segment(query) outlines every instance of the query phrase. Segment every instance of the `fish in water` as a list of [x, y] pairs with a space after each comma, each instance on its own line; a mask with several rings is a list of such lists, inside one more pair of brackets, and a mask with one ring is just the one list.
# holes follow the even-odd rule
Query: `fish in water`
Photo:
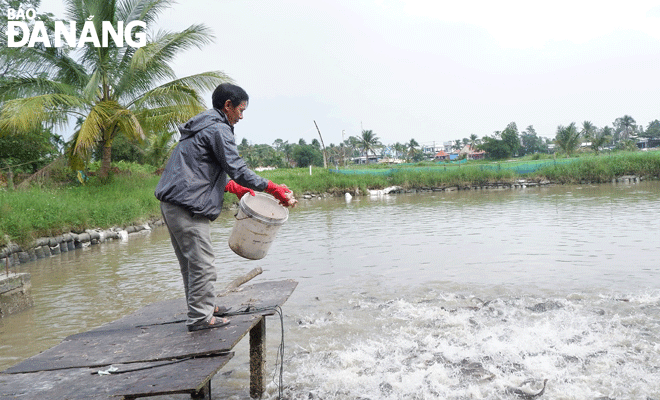
[[543, 388], [539, 392], [533, 393], [523, 389], [510, 387], [506, 389], [506, 393], [515, 395], [522, 399], [527, 400], [534, 399], [543, 395], [545, 391], [548, 379], [544, 379], [543, 384]]

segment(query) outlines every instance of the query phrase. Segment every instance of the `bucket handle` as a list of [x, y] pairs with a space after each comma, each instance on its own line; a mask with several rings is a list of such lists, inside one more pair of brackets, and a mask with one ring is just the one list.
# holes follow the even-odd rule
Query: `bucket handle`
[[246, 216], [243, 218], [238, 218], [238, 210], [234, 216], [237, 221], [244, 220], [250, 218], [250, 216]]

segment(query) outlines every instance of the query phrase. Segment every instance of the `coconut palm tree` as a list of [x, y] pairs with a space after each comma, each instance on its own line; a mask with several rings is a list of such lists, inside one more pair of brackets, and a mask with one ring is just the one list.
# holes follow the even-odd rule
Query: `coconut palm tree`
[[376, 157], [375, 149], [380, 147], [381, 145], [379, 138], [374, 134], [372, 130], [363, 130], [359, 139], [358, 147], [364, 151], [366, 164], [368, 164], [368, 154], [370, 150]]
[[399, 142], [398, 142], [396, 143], [395, 143], [394, 147], [396, 154], [396, 158], [398, 159], [405, 153], [407, 146], [406, 144], [403, 144]]
[[599, 130], [596, 130], [590, 138], [591, 144], [591, 149], [598, 155], [601, 148], [611, 141], [611, 135], [612, 129], [608, 125]]
[[469, 139], [469, 143], [472, 149], [476, 149], [476, 147], [479, 143], [479, 140], [477, 135], [475, 134], [471, 134]]
[[636, 126], [636, 121], [632, 117], [628, 115], [624, 115], [624, 116], [616, 119], [614, 123], [615, 128], [619, 134], [622, 141], [627, 141], [630, 137], [632, 133], [634, 133]]
[[406, 146], [408, 150], [407, 157], [408, 155], [408, 160], [410, 160], [414, 159], [418, 151], [417, 147], [419, 147], [419, 143], [413, 138], [411, 138], [409, 142], [406, 145]]
[[582, 138], [588, 141], [592, 140], [591, 139], [597, 131], [597, 128], [589, 121], [584, 121], [582, 125], [582, 129], [581, 132]]
[[558, 146], [565, 152], [568, 157], [573, 153], [579, 144], [579, 140], [580, 134], [576, 127], [574, 122], [567, 126], [558, 126], [555, 140]]
[[[4, 101], [0, 123], [0, 129], [15, 129], [24, 130], [28, 127], [48, 123], [65, 125], [71, 117], [80, 117], [83, 121], [74, 133], [68, 149], [70, 164], [74, 169], [81, 169], [93, 149], [101, 145], [103, 149], [100, 176], [106, 177], [110, 167], [112, 142], [120, 134], [130, 140], [143, 139], [151, 133], [175, 129], [177, 125], [205, 108], [199, 91], [212, 90], [221, 82], [230, 81], [221, 71], [211, 71], [178, 79], [169, 64], [183, 50], [194, 47], [200, 48], [213, 40], [210, 29], [203, 25], [192, 25], [181, 32], [159, 31], [148, 36], [144, 47], [118, 46], [111, 39], [106, 47], [96, 47], [88, 41], [75, 54], [79, 56], [75, 60], [63, 50], [36, 46], [29, 53], [39, 61], [29, 63], [15, 76], [0, 83], [0, 100]], [[67, 19], [76, 22], [78, 38], [86, 20], [93, 21], [98, 37], [102, 37], [102, 21], [109, 21], [115, 26], [120, 22], [143, 21], [148, 29], [160, 13], [172, 4], [172, 0], [65, 0]]]

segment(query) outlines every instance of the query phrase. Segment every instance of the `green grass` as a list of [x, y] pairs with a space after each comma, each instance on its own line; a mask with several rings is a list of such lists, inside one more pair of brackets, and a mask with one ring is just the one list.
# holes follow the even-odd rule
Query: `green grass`
[[651, 177], [660, 177], [660, 151], [644, 152], [622, 153], [611, 155], [604, 155], [579, 158], [572, 162], [548, 166], [539, 170], [536, 174], [547, 179], [561, 183], [574, 183], [586, 181], [586, 182], [599, 183], [608, 182], [617, 177], [628, 175], [633, 175]]
[[381, 188], [389, 185], [387, 177], [367, 174], [361, 175], [348, 175], [332, 173], [319, 167], [313, 167], [311, 176], [308, 168], [286, 169], [281, 169], [261, 172], [260, 175], [279, 184], [285, 184], [298, 195], [308, 192], [315, 193], [319, 193], [326, 192], [334, 194], [342, 194], [348, 191], [354, 193], [356, 189], [363, 193], [370, 188]]
[[373, 165], [353, 166], [341, 169], [338, 173], [313, 167], [311, 177], [308, 169], [285, 169], [270, 171], [264, 171], [261, 175], [278, 183], [285, 183], [297, 194], [308, 192], [318, 193], [325, 192], [340, 194], [347, 191], [354, 194], [356, 188], [363, 193], [368, 189], [381, 189], [388, 186], [400, 186], [405, 189], [431, 187], [464, 186], [484, 185], [502, 182], [511, 182], [517, 179], [546, 180], [561, 183], [591, 182], [596, 183], [608, 182], [616, 177], [624, 175], [635, 175], [651, 177], [660, 177], [660, 152], [637, 152], [619, 153], [612, 155], [585, 155], [569, 159], [563, 158], [553, 159], [547, 158], [535, 159], [531, 157], [499, 162], [477, 161], [460, 164], [432, 163], [428, 162], [395, 166]]
[[33, 239], [44, 236], [54, 236], [65, 232], [82, 230], [97, 227], [104, 228], [142, 222], [159, 215], [158, 202], [152, 194], [159, 178], [155, 175], [143, 176], [115, 176], [110, 184], [102, 185], [89, 184], [85, 186], [73, 185], [55, 189], [34, 187], [27, 190], [0, 191], [0, 244], [6, 244], [8, 240], [22, 244], [30, 243]]

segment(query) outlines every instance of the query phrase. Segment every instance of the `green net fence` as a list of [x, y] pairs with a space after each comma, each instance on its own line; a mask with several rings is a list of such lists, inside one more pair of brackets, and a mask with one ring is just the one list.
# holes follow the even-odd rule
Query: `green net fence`
[[576, 159], [562, 159], [558, 160], [543, 160], [532, 162], [519, 163], [515, 162], [510, 163], [506, 162], [493, 164], [468, 164], [465, 159], [455, 163], [443, 163], [436, 166], [418, 167], [414, 167], [409, 164], [405, 165], [403, 164], [395, 168], [369, 169], [330, 169], [329, 172], [350, 175], [383, 175], [388, 176], [400, 171], [425, 172], [439, 172], [452, 171], [461, 168], [473, 168], [479, 170], [484, 170], [499, 171], [504, 170], [513, 171], [519, 174], [526, 174], [535, 172], [547, 166], [573, 162]]

